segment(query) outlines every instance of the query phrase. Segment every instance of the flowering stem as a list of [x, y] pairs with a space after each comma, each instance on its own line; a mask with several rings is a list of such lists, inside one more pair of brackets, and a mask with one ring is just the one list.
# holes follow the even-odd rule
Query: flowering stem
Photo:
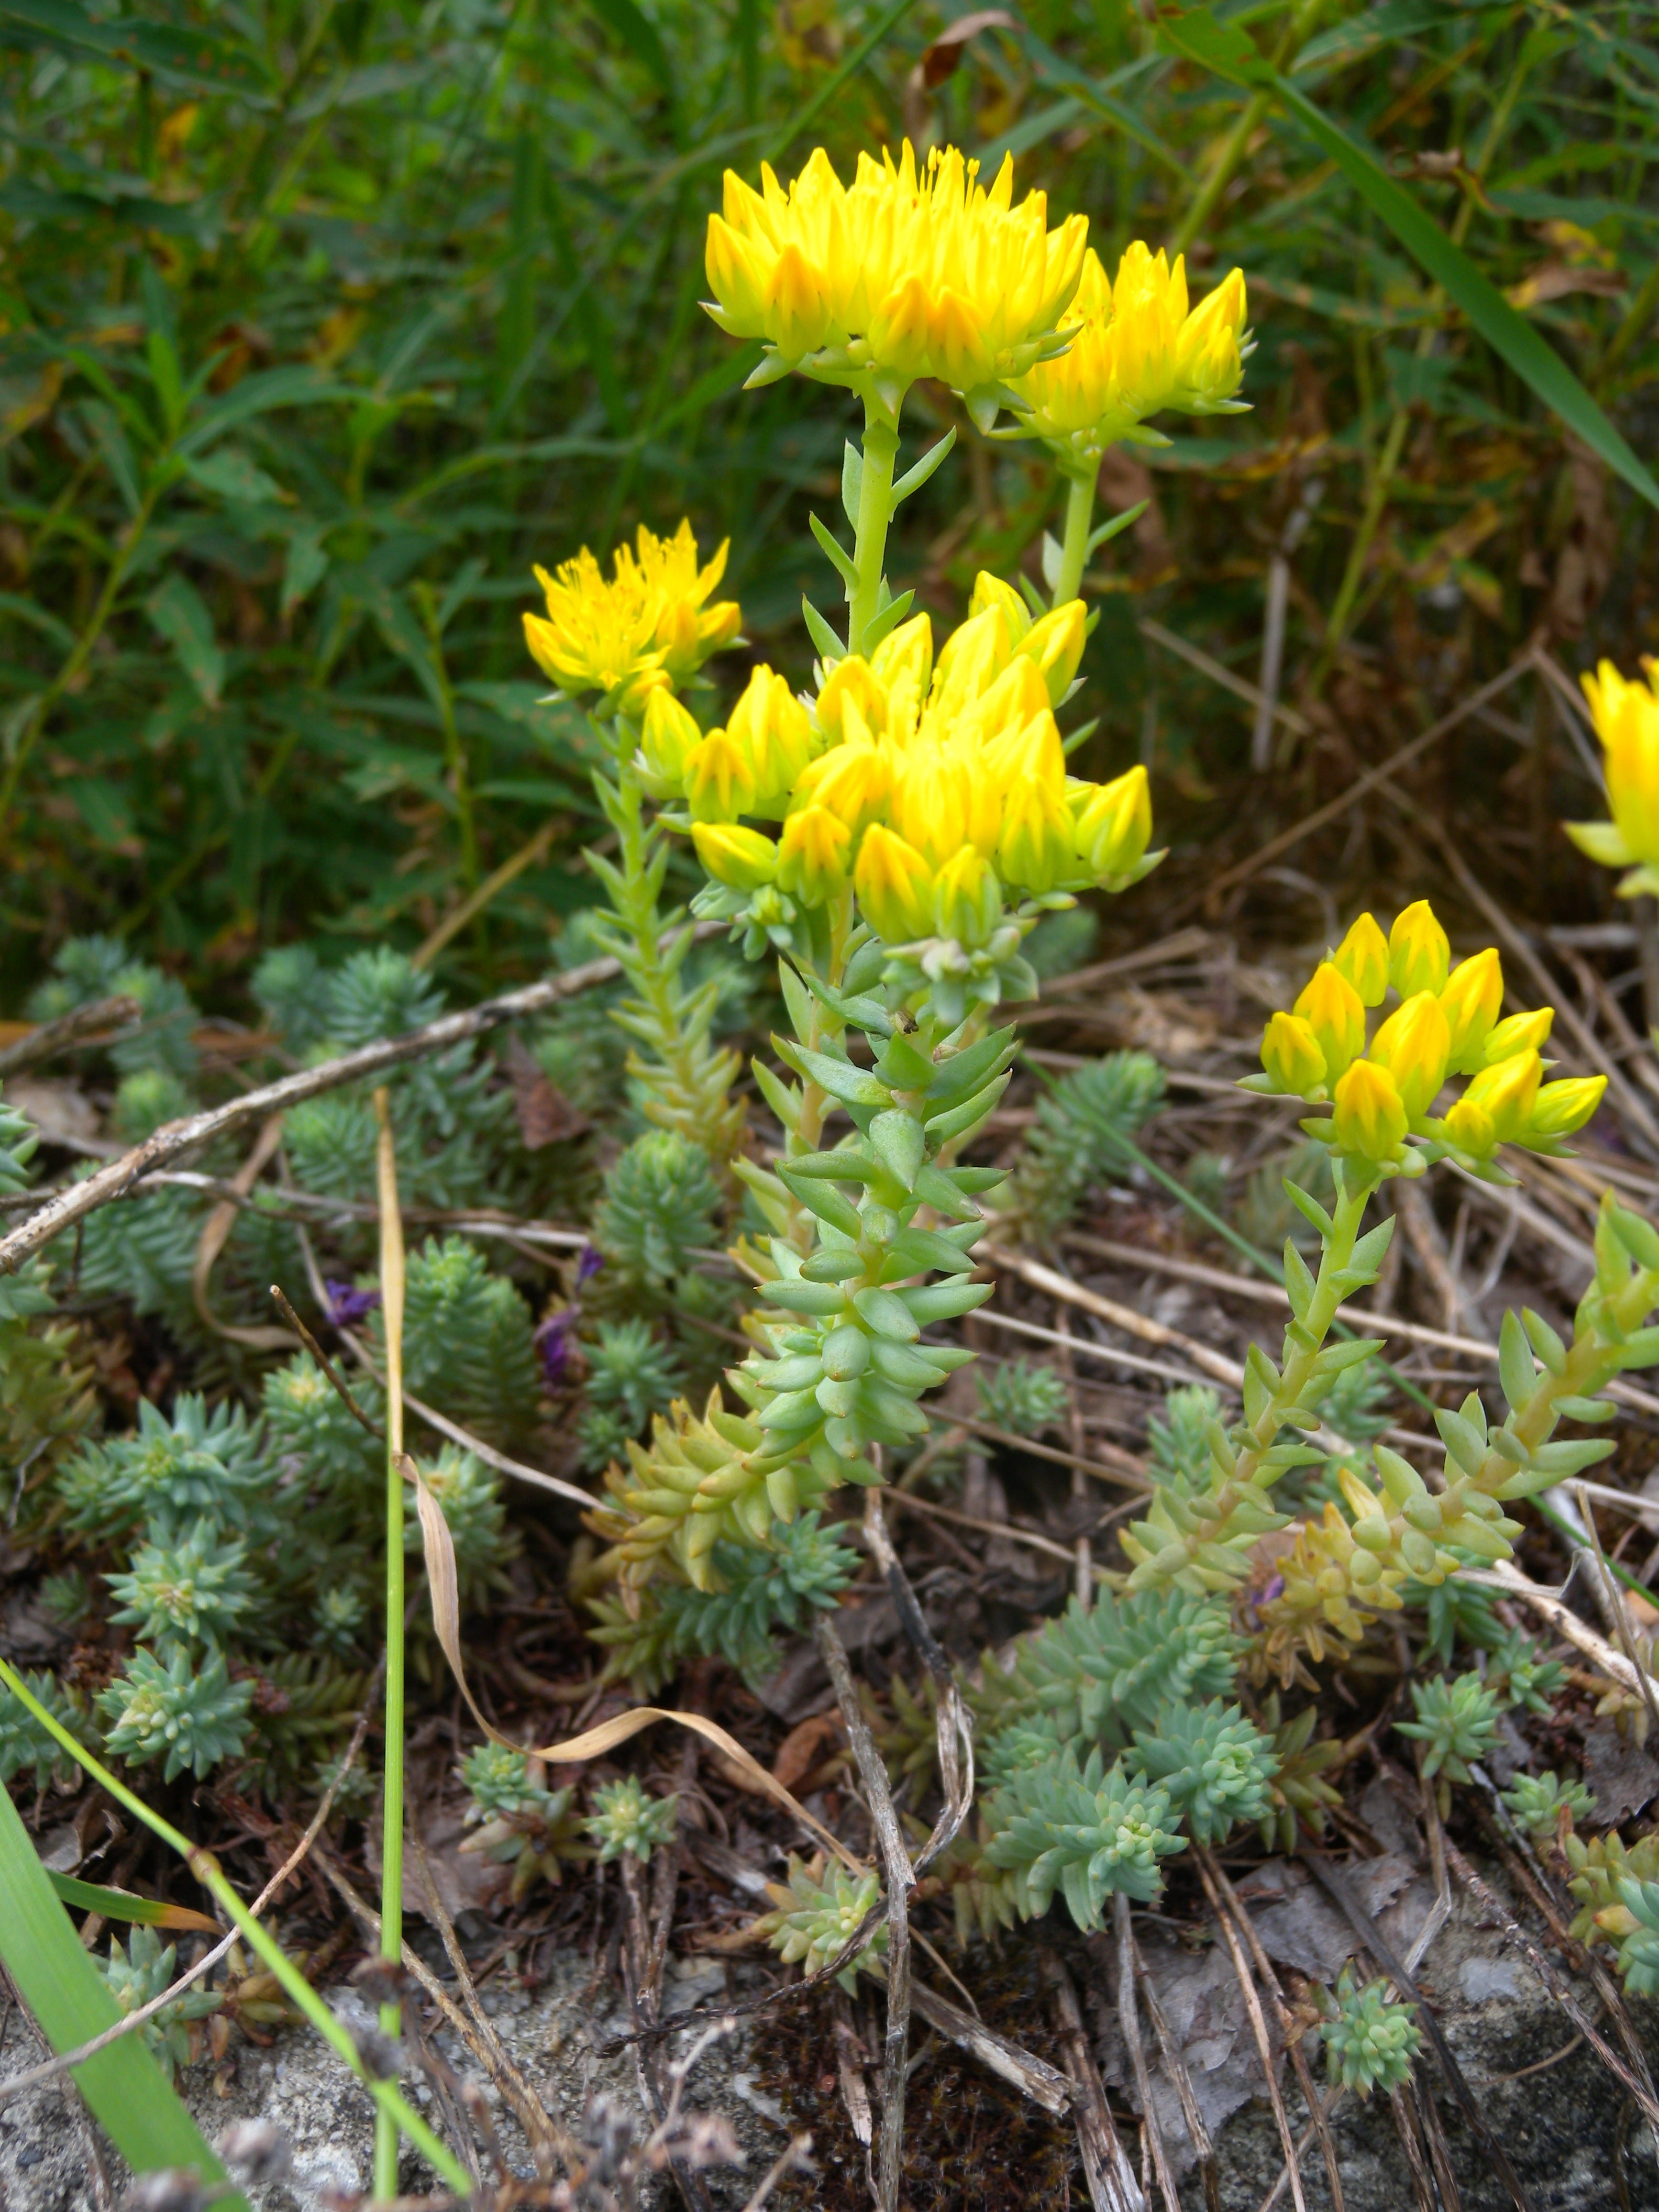
[[1050, 605], [1056, 609], [1079, 596], [1086, 557], [1097, 476], [1097, 466], [1091, 464], [1085, 472], [1066, 472], [1067, 503], [1060, 568]]
[[471, 2186], [464, 2170], [417, 2113], [407, 2105], [394, 2083], [368, 2075], [348, 2031], [242, 1899], [210, 1853], [198, 1849], [81, 1746], [69, 1730], [43, 1706], [13, 1668], [0, 1658], [0, 1685], [11, 1692], [94, 1781], [179, 1854], [279, 1982], [287, 1995], [364, 2083], [377, 2105], [377, 2119], [390, 2123], [394, 2147], [400, 2129], [448, 2187], [465, 2193]]
[[637, 732], [620, 719], [607, 735], [616, 769], [615, 784], [600, 778], [600, 797], [618, 837], [617, 865], [599, 871], [611, 895], [612, 910], [632, 945], [617, 949], [640, 1003], [623, 1025], [653, 1048], [659, 1066], [655, 1070], [632, 1054], [629, 1068], [647, 1084], [647, 1117], [702, 1146], [720, 1166], [738, 1149], [743, 1131], [744, 1110], [731, 1103], [728, 1093], [738, 1064], [734, 1054], [711, 1049], [708, 1033], [714, 1007], [689, 1001], [679, 979], [683, 945], [664, 951], [659, 895], [662, 879], [664, 832], [645, 820], [643, 789], [633, 763]]
[[[405, 1268], [388, 1090], [380, 1085], [373, 1095], [378, 1126], [377, 1180], [380, 1221], [380, 1267], [385, 1330], [386, 1396], [386, 1728], [382, 1804], [381, 1952], [394, 1965], [401, 1962], [404, 1699], [404, 1583], [402, 1362], [402, 1334]], [[374, 2193], [389, 2197], [398, 2194], [398, 2124], [383, 2107], [377, 2111], [374, 2154]], [[380, 2008], [381, 2031], [395, 2039], [399, 2028], [400, 2006], [395, 2000]]]
[[863, 635], [878, 614], [888, 529], [893, 509], [892, 493], [893, 471], [898, 447], [897, 425], [867, 399], [854, 559], [856, 581], [848, 590], [849, 615], [848, 643], [849, 654], [861, 652]]

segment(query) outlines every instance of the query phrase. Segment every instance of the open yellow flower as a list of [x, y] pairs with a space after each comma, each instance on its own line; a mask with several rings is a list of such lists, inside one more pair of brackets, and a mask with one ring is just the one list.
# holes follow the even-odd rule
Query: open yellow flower
[[735, 601], [704, 605], [725, 571], [726, 542], [702, 567], [689, 520], [684, 520], [672, 538], [659, 538], [641, 525], [635, 548], [617, 547], [610, 580], [586, 546], [550, 575], [538, 566], [534, 572], [545, 594], [546, 615], [525, 614], [526, 643], [538, 665], [568, 696], [600, 693], [599, 714], [641, 716], [652, 691], [672, 687], [696, 672], [704, 660], [738, 635], [741, 611]]
[[977, 166], [954, 149], [934, 149], [920, 167], [908, 141], [896, 161], [860, 155], [854, 184], [844, 186], [821, 147], [786, 190], [765, 164], [759, 194], [728, 170], [721, 213], [709, 216], [706, 252], [711, 317], [733, 337], [765, 340], [770, 357], [753, 382], [799, 368], [823, 380], [854, 384], [867, 377], [887, 384], [890, 411], [916, 378], [935, 378], [973, 399], [1032, 367], [1049, 349], [1063, 344], [1062, 319], [1079, 282], [1087, 221], [1074, 216], [1050, 232], [1045, 194], [1034, 191], [1015, 207], [1011, 157], [988, 188], [978, 182]]
[[1618, 887], [1620, 896], [1659, 890], [1659, 661], [1645, 661], [1646, 681], [1626, 681], [1611, 661], [1602, 660], [1595, 677], [1586, 674], [1582, 680], [1596, 731], [1601, 741], [1612, 821], [1565, 823], [1568, 834], [1586, 855], [1602, 865], [1630, 869]]
[[1161, 434], [1143, 429], [1146, 418], [1165, 409], [1200, 416], [1244, 410], [1237, 397], [1248, 349], [1246, 289], [1242, 273], [1235, 270], [1190, 313], [1183, 258], [1173, 264], [1138, 240], [1126, 249], [1114, 284], [1092, 249], [1087, 251], [1072, 310], [1082, 321], [1065, 354], [1038, 362], [1015, 381], [1015, 390], [1032, 411], [1021, 429], [1047, 440], [1065, 462], [1092, 467], [1109, 446], [1121, 440], [1165, 444]]

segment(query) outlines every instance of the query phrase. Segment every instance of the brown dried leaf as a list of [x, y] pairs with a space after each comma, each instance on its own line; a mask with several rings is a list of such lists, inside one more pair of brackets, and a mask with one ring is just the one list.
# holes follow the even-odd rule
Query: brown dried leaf
[[526, 1150], [538, 1150], [552, 1143], [568, 1141], [586, 1133], [591, 1125], [542, 1071], [516, 1035], [509, 1039], [505, 1056], [521, 1139]]
[[830, 1745], [845, 1738], [845, 1726], [838, 1709], [812, 1716], [790, 1730], [779, 1747], [771, 1769], [774, 1778], [787, 1789], [796, 1790], [823, 1761], [823, 1751]]

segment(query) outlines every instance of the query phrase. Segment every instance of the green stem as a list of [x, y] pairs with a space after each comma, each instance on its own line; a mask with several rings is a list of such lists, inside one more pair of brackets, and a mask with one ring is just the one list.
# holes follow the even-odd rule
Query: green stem
[[[1220, 148], [1210, 170], [1177, 230], [1170, 249], [1172, 255], [1187, 252], [1213, 213], [1276, 97], [1275, 88], [1267, 85], [1253, 94]], [[1270, 63], [1275, 72], [1285, 70], [1314, 30], [1326, 0], [1304, 0], [1295, 9]]]
[[638, 732], [620, 719], [609, 728], [594, 725], [615, 765], [615, 782], [596, 775], [601, 803], [618, 837], [617, 865], [604, 876], [611, 894], [611, 909], [632, 944], [621, 954], [625, 973], [650, 1024], [648, 1037], [628, 1021], [629, 1032], [650, 1045], [661, 1074], [635, 1054], [630, 1063], [649, 1083], [653, 1102], [646, 1109], [650, 1118], [702, 1145], [722, 1170], [739, 1146], [744, 1116], [742, 1103], [730, 1101], [730, 1086], [739, 1065], [734, 1054], [710, 1045], [708, 1010], [695, 1006], [688, 1020], [687, 995], [680, 985], [680, 953], [663, 948], [664, 925], [657, 896], [662, 878], [663, 829], [645, 818], [645, 794], [634, 763]]
[[1091, 465], [1086, 472], [1066, 472], [1067, 501], [1060, 569], [1050, 605], [1055, 609], [1080, 596], [1097, 479], [1097, 468]]
[[[404, 1582], [402, 1353], [404, 1262], [389, 1091], [382, 1085], [374, 1094], [377, 1126], [377, 1181], [380, 1219], [380, 1269], [386, 1386], [386, 1689], [382, 1816], [381, 1956], [401, 1967], [403, 1842], [404, 1820]], [[377, 2114], [374, 2149], [374, 2190], [384, 2198], [398, 2195], [398, 2130], [396, 2120], [383, 2106]], [[401, 2005], [395, 1998], [380, 2008], [380, 2030], [394, 2040], [399, 2032]]]
[[389, 2121], [394, 2136], [399, 2128], [447, 2186], [465, 2195], [472, 2186], [464, 2169], [392, 2083], [368, 2075], [349, 2033], [239, 1895], [213, 1856], [194, 1845], [82, 1747], [64, 1726], [42, 1705], [8, 1662], [0, 1658], [0, 1682], [45, 1727], [94, 1781], [179, 1854], [280, 1983], [290, 2001], [301, 2011], [365, 2085], [377, 2106], [379, 2118]]
[[434, 594], [428, 584], [416, 586], [416, 599], [427, 633], [444, 743], [446, 763], [454, 795], [460, 844], [460, 872], [468, 892], [476, 890], [481, 876], [469, 762], [458, 726], [453, 687], [447, 672]]
[[1600, 394], [1605, 388], [1607, 380], [1634, 345], [1645, 336], [1659, 309], [1659, 259], [1657, 258], [1609, 343], [1600, 366], [1594, 389]]
[[892, 493], [893, 471], [898, 447], [897, 423], [866, 398], [865, 435], [854, 558], [856, 580], [848, 594], [849, 611], [848, 645], [849, 654], [861, 652], [864, 635], [878, 612], [878, 599], [884, 573], [886, 538], [893, 509]]
[[53, 707], [82, 672], [107, 622], [117, 595], [137, 553], [161, 495], [162, 469], [167, 456], [163, 455], [157, 464], [138, 510], [118, 548], [89, 619], [57, 674], [36, 702], [33, 709], [19, 732], [0, 787], [0, 832], [3, 830], [20, 780], [38, 736]]

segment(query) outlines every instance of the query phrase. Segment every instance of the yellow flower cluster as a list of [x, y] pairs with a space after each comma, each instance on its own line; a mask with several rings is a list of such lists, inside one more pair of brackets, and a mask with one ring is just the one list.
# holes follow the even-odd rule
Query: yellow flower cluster
[[1247, 349], [1245, 279], [1237, 269], [1195, 309], [1190, 310], [1182, 257], [1170, 269], [1165, 255], [1136, 241], [1124, 252], [1114, 285], [1092, 248], [1086, 252], [1072, 313], [1082, 319], [1066, 353], [1040, 362], [1015, 380], [1013, 388], [1032, 411], [1020, 428], [1044, 438], [1065, 460], [1091, 466], [1111, 444], [1127, 437], [1159, 443], [1158, 434], [1139, 429], [1145, 418], [1165, 408], [1199, 416], [1244, 410], [1237, 398]]
[[963, 394], [986, 391], [1029, 369], [1054, 345], [1079, 279], [1087, 219], [1074, 216], [1050, 232], [1045, 194], [1035, 191], [1014, 206], [1012, 158], [1006, 158], [988, 191], [977, 181], [977, 165], [955, 149], [934, 150], [920, 167], [907, 141], [897, 161], [860, 155], [854, 183], [844, 187], [822, 147], [785, 191], [765, 164], [759, 195], [728, 170], [724, 179], [724, 211], [708, 218], [706, 258], [713, 319], [733, 337], [765, 340], [773, 351], [772, 374], [799, 367], [832, 380], [850, 381], [866, 374], [902, 387], [918, 378], [936, 378]]
[[1599, 864], [1630, 869], [1618, 888], [1621, 896], [1659, 892], [1659, 661], [1645, 661], [1647, 681], [1626, 681], [1611, 661], [1602, 660], [1596, 674], [1581, 678], [1603, 749], [1611, 822], [1569, 823], [1564, 825], [1578, 848]]
[[[1313, 975], [1289, 1013], [1275, 1012], [1266, 1026], [1261, 1049], [1264, 1076], [1249, 1079], [1252, 1089], [1332, 1103], [1333, 1116], [1301, 1125], [1364, 1173], [1419, 1173], [1429, 1159], [1449, 1155], [1476, 1170], [1488, 1166], [1503, 1142], [1548, 1152], [1592, 1118], [1607, 1085], [1604, 1076], [1543, 1083], [1542, 1048], [1553, 1023], [1553, 1008], [1499, 1018], [1504, 993], [1499, 954], [1490, 947], [1450, 967], [1449, 939], [1428, 902], [1421, 900], [1401, 912], [1387, 939], [1370, 914], [1363, 914]], [[1440, 1118], [1431, 1111], [1449, 1077], [1469, 1078], [1463, 1092]], [[1367, 1042], [1367, 1011], [1380, 1007], [1391, 988], [1401, 1001]]]
[[[724, 727], [703, 734], [689, 712], [665, 693], [649, 701], [641, 736], [641, 775], [654, 797], [684, 800], [699, 857], [718, 883], [744, 892], [772, 884], [808, 908], [826, 904], [852, 882], [866, 921], [889, 945], [939, 936], [982, 945], [1000, 920], [1003, 886], [1035, 896], [1097, 886], [1119, 890], [1149, 867], [1150, 801], [1145, 770], [1138, 768], [1103, 787], [1069, 777], [1054, 710], [1071, 688], [1085, 644], [1085, 609], [1075, 600], [1035, 621], [1018, 593], [988, 574], [979, 577], [968, 618], [934, 658], [931, 620], [924, 613], [898, 628], [868, 657], [844, 657], [828, 672], [816, 700], [805, 703], [769, 668], [757, 669]], [[781, 824], [776, 837], [750, 825], [757, 820]]]
[[614, 553], [614, 578], [608, 581], [586, 547], [550, 576], [538, 566], [534, 571], [546, 599], [546, 615], [525, 614], [525, 631], [531, 654], [552, 681], [569, 696], [599, 691], [600, 714], [637, 716], [649, 696], [693, 676], [712, 653], [733, 641], [741, 628], [741, 612], [735, 601], [704, 605], [725, 572], [727, 543], [702, 568], [689, 520], [672, 538], [659, 538], [641, 525], [635, 550], [623, 545]]

